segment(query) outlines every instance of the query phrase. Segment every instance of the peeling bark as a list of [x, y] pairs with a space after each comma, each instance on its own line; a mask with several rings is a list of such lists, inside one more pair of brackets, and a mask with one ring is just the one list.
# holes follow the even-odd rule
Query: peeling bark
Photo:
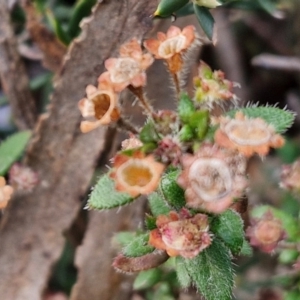
[[8, 7], [8, 1], [4, 0], [0, 0], [0, 76], [3, 90], [9, 100], [12, 110], [14, 121], [16, 125], [19, 129], [30, 129], [34, 127], [37, 117], [37, 109], [35, 101], [29, 88], [29, 79], [25, 69], [25, 67], [17, 50], [17, 43], [10, 20], [10, 13]]
[[94, 170], [94, 166], [99, 154], [105, 145], [105, 140], [109, 140], [110, 136], [105, 136], [106, 129], [101, 128], [85, 135], [80, 133], [78, 129], [81, 117], [77, 108], [77, 101], [83, 97], [86, 84], [96, 84], [96, 79], [104, 69], [103, 63], [106, 58], [115, 54], [120, 44], [134, 36], [141, 37], [151, 26], [151, 21], [149, 17], [156, 5], [156, 1], [127, 0], [127, 1], [112, 0], [99, 3], [93, 12], [93, 16], [84, 22], [82, 35], [71, 45], [62, 69], [55, 82], [55, 89], [48, 113], [41, 118], [36, 128], [24, 160], [33, 170], [37, 171], [41, 179], [40, 185], [30, 194], [16, 194], [6, 211], [0, 227], [0, 279], [0, 292], [2, 300], [39, 300], [47, 282], [49, 274], [54, 263], [58, 258], [64, 245], [63, 233], [69, 228], [81, 207], [80, 198], [85, 193]]

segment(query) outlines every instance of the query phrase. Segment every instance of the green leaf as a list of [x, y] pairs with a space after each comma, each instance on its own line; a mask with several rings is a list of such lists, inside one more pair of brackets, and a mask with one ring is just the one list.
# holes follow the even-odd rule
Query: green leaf
[[300, 241], [300, 235], [298, 223], [295, 218], [294, 218], [290, 215], [280, 210], [267, 205], [263, 205], [261, 206], [257, 206], [251, 210], [251, 214], [250, 212], [251, 217], [256, 218], [261, 218], [266, 212], [271, 211], [275, 218], [279, 219], [282, 223], [283, 227], [287, 234], [289, 238], [296, 241]]
[[211, 41], [213, 36], [214, 19], [210, 12], [208, 8], [202, 7], [194, 3], [194, 10], [196, 15], [198, 19], [198, 21], [204, 32], [208, 37]]
[[191, 126], [186, 124], [186, 125], [183, 126], [179, 132], [179, 137], [180, 141], [185, 142], [192, 140], [194, 136], [194, 131], [191, 127]]
[[251, 246], [247, 240], [245, 239], [244, 239], [242, 247], [239, 254], [241, 256], [252, 256], [253, 254], [253, 250]]
[[193, 3], [191, 2], [189, 3], [188, 3], [184, 6], [178, 10], [176, 11], [176, 15], [177, 17], [181, 17], [194, 14], [195, 13], [194, 10]]
[[232, 288], [234, 283], [233, 278], [233, 270], [229, 251], [222, 242], [215, 238], [211, 246], [203, 251], [196, 257], [192, 259], [184, 259], [184, 263], [190, 276], [192, 279], [194, 285], [205, 298], [207, 300], [232, 300]]
[[283, 264], [290, 264], [296, 261], [299, 255], [299, 254], [298, 250], [294, 249], [283, 249], [280, 254], [278, 258], [279, 262]]
[[178, 114], [180, 118], [184, 123], [188, 123], [189, 121], [190, 116], [195, 112], [195, 108], [193, 103], [189, 96], [185, 93], [184, 93], [180, 95], [180, 98], [178, 106]]
[[241, 111], [245, 116], [252, 118], [260, 118], [264, 119], [266, 123], [272, 125], [277, 133], [284, 133], [288, 128], [292, 126], [295, 118], [295, 113], [290, 111], [281, 109], [277, 107], [267, 106], [260, 106], [262, 107], [254, 106], [250, 107], [243, 108], [236, 110], [232, 110], [227, 113], [227, 115], [233, 118], [237, 111]]
[[31, 131], [23, 131], [14, 134], [9, 137], [4, 141], [0, 144], [0, 175], [5, 175], [6, 173], [9, 169], [11, 165], [19, 159], [25, 149], [31, 135]]
[[81, 0], [77, 1], [72, 13], [69, 23], [68, 29], [68, 33], [71, 38], [75, 38], [80, 32], [80, 28], [79, 25], [82, 19], [90, 15], [92, 7], [95, 5], [97, 0]]
[[239, 214], [230, 209], [215, 217], [214, 218], [210, 226], [210, 230], [224, 242], [226, 246], [230, 249], [233, 255], [238, 255], [242, 248], [244, 240], [243, 220], [241, 218]]
[[181, 172], [180, 170], [176, 170], [166, 174], [162, 177], [159, 188], [159, 190], [162, 195], [167, 202], [168, 203], [176, 209], [178, 210], [182, 208], [185, 204], [186, 203], [184, 194], [184, 190], [178, 185], [176, 181], [178, 177]]
[[141, 290], [150, 288], [156, 284], [158, 282], [159, 282], [162, 276], [162, 271], [159, 269], [148, 269], [150, 270], [143, 271], [138, 274], [134, 281], [133, 285], [133, 289], [136, 290]]
[[114, 241], [118, 244], [119, 244], [124, 247], [125, 246], [129, 244], [136, 235], [136, 233], [135, 232], [125, 231], [124, 231], [116, 233], [113, 237], [113, 241]]
[[189, 1], [190, 0], [161, 0], [155, 12], [154, 11], [154, 16], [163, 17], [168, 17], [172, 15], [175, 12], [186, 5]]
[[154, 216], [156, 217], [160, 215], [165, 215], [169, 213], [171, 209], [170, 208], [164, 200], [159, 193], [155, 192], [151, 193], [148, 198], [149, 202], [149, 206], [151, 211], [153, 215]]
[[203, 139], [206, 134], [208, 130], [209, 116], [209, 112], [206, 110], [201, 110], [193, 113], [189, 118], [189, 125], [193, 128], [194, 128], [196, 136], [200, 139]]
[[109, 209], [125, 205], [133, 201], [135, 198], [124, 192], [119, 192], [115, 190], [115, 184], [113, 180], [105, 173], [99, 180], [92, 191], [89, 197], [87, 205], [88, 208], [100, 210], [105, 209]]
[[149, 238], [149, 233], [144, 233], [137, 236], [129, 243], [123, 248], [122, 252], [125, 256], [130, 257], [139, 257], [145, 255], [154, 251], [156, 249], [148, 244]]
[[184, 259], [180, 256], [176, 257], [176, 268], [177, 278], [182, 288], [188, 288], [191, 284], [191, 278], [187, 269], [185, 265]]
[[60, 22], [55, 17], [53, 13], [49, 10], [47, 10], [46, 13], [47, 18], [57, 37], [63, 44], [68, 45], [70, 44], [71, 40], [70, 36], [68, 34], [63, 28]]
[[141, 131], [139, 135], [140, 140], [144, 143], [146, 144], [149, 143], [156, 143], [159, 139], [159, 137], [157, 133], [155, 128], [155, 124], [151, 121], [148, 121], [144, 126]]
[[153, 215], [146, 214], [145, 219], [145, 223], [146, 227], [148, 230], [152, 230], [157, 228], [156, 223], [156, 217], [152, 216]]
[[272, 15], [276, 10], [276, 4], [271, 0], [257, 0], [257, 1], [262, 8], [268, 13]]

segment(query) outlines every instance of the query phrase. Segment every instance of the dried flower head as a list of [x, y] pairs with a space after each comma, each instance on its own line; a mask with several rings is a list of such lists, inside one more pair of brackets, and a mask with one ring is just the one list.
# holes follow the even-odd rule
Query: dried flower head
[[195, 39], [195, 27], [191, 25], [186, 27], [182, 30], [175, 26], [171, 26], [168, 30], [166, 34], [158, 31], [157, 38], [159, 39], [149, 39], [144, 42], [144, 46], [158, 59], [164, 59], [167, 61], [169, 69], [171, 73], [176, 73], [182, 69], [183, 60], [182, 59], [182, 54], [191, 46]]
[[10, 199], [13, 192], [13, 188], [9, 185], [6, 185], [6, 181], [4, 177], [0, 176], [0, 209], [4, 209], [7, 205]]
[[259, 248], [262, 252], [270, 253], [277, 247], [278, 243], [286, 237], [286, 234], [283, 228], [280, 220], [274, 217], [273, 213], [271, 211], [267, 211], [261, 218], [257, 219], [251, 219], [251, 226], [246, 229], [246, 234], [250, 239], [250, 244]]
[[9, 173], [9, 182], [12, 187], [17, 190], [24, 191], [28, 191], [28, 192], [32, 191], [39, 181], [37, 173], [28, 167], [24, 166], [19, 163], [16, 163], [10, 168]]
[[118, 97], [113, 91], [111, 87], [107, 81], [103, 80], [100, 84], [98, 88], [89, 84], [86, 89], [87, 98], [81, 99], [78, 104], [79, 109], [83, 117], [92, 120], [86, 121], [82, 121], [80, 127], [82, 132], [86, 133], [102, 125], [106, 125], [116, 121], [119, 119], [120, 115], [119, 109], [117, 107], [117, 103]]
[[284, 140], [282, 136], [276, 133], [274, 128], [272, 125], [268, 124], [261, 118], [248, 118], [241, 112], [237, 112], [234, 119], [227, 117], [220, 117], [220, 127], [215, 134], [215, 142], [221, 146], [231, 149], [235, 149], [244, 155], [249, 157], [256, 153], [262, 156], [268, 154], [270, 147], [279, 148], [284, 145]]
[[202, 60], [198, 69], [198, 76], [194, 78], [194, 82], [195, 90], [194, 98], [195, 102], [205, 106], [211, 109], [215, 103], [221, 103], [222, 101], [226, 101], [231, 100], [235, 101], [237, 98], [233, 92], [233, 88], [236, 84], [226, 79], [225, 80], [225, 75], [221, 70], [214, 71], [205, 63]]
[[280, 186], [285, 189], [289, 190], [295, 193], [295, 194], [299, 194], [300, 192], [300, 161], [299, 159], [290, 165], [284, 165], [282, 168], [281, 175], [281, 179]]
[[141, 194], [149, 194], [157, 188], [161, 175], [165, 167], [164, 165], [156, 161], [152, 155], [145, 156], [142, 152], [136, 151], [132, 156], [128, 156], [123, 154], [117, 154], [114, 159], [114, 168], [110, 175], [115, 181], [117, 191], [125, 191], [133, 197], [135, 197]]
[[142, 147], [143, 145], [143, 144], [139, 139], [134, 136], [136, 135], [130, 134], [130, 138], [123, 141], [121, 145], [123, 151], [124, 150], [129, 150]]
[[169, 256], [176, 256], [180, 255], [186, 258], [192, 258], [196, 256], [211, 244], [211, 237], [208, 231], [209, 230], [208, 217], [204, 214], [198, 214], [191, 216], [187, 210], [183, 209], [179, 214], [174, 211], [170, 212], [169, 216], [163, 215], [158, 216], [156, 223], [157, 229], [152, 230], [150, 233], [149, 244], [159, 249], [167, 251]]
[[174, 166], [178, 166], [180, 163], [180, 159], [182, 155], [182, 151], [181, 147], [179, 143], [176, 139], [169, 136], [167, 136], [158, 142], [158, 145], [154, 152], [154, 156], [158, 158], [158, 160], [164, 163], [165, 164], [171, 164]]
[[202, 146], [198, 152], [194, 155], [188, 154], [183, 155], [181, 160], [183, 167], [183, 171], [177, 179], [178, 184], [185, 189], [185, 197], [187, 202], [187, 206], [215, 213], [220, 213], [227, 209], [233, 202], [235, 198], [240, 198], [247, 185], [246, 173], [246, 161], [243, 156], [234, 152], [219, 148], [217, 145], [206, 144]]
[[110, 58], [105, 61], [105, 66], [108, 71], [101, 74], [98, 80], [100, 82], [108, 80], [110, 81], [113, 87], [116, 92], [120, 92], [128, 86], [131, 85], [136, 88], [146, 85], [146, 75], [145, 70], [153, 63], [154, 59], [150, 53], [143, 53], [142, 49], [140, 44], [136, 38], [134, 38], [120, 47], [120, 58]]
[[177, 131], [178, 131], [179, 123], [178, 116], [176, 112], [169, 110], [161, 110], [157, 112], [153, 118], [155, 122], [155, 126], [158, 132], [165, 136], [171, 134], [172, 134]]

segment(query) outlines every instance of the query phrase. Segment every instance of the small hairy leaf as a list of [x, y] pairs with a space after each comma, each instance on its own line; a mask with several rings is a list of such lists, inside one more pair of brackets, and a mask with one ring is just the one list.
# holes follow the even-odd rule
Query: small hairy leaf
[[242, 247], [240, 251], [239, 255], [244, 256], [252, 256], [253, 254], [253, 250], [251, 246], [247, 240], [245, 239], [244, 239]]
[[290, 127], [291, 127], [294, 121], [295, 117], [295, 113], [294, 113], [290, 111], [281, 109], [277, 107], [267, 106], [257, 107], [259, 106], [254, 106], [250, 107], [251, 106], [243, 108], [236, 110], [232, 110], [227, 113], [230, 117], [234, 117], [236, 112], [240, 111], [246, 116], [253, 118], [261, 118], [265, 120], [265, 122], [273, 126], [275, 129], [277, 133], [283, 133]]
[[113, 180], [105, 173], [99, 180], [92, 191], [89, 197], [87, 205], [88, 208], [101, 210], [104, 209], [109, 209], [125, 205], [131, 202], [135, 199], [128, 194], [123, 192], [119, 192], [115, 190], [115, 185]]
[[149, 238], [149, 233], [144, 233], [137, 236], [129, 243], [124, 247], [122, 252], [125, 256], [130, 257], [139, 257], [145, 255], [154, 251], [156, 249], [148, 244]]
[[154, 193], [150, 194], [148, 198], [149, 202], [150, 209], [153, 215], [153, 216], [157, 217], [159, 215], [165, 215], [169, 213], [170, 212], [170, 208], [164, 200], [157, 192], [152, 192]]
[[181, 120], [185, 123], [186, 123], [189, 121], [189, 117], [195, 112], [195, 108], [193, 103], [189, 96], [185, 93], [184, 93], [180, 95], [180, 98], [178, 106], [178, 113]]
[[154, 16], [164, 17], [168, 17], [172, 15], [175, 12], [184, 6], [190, 1], [188, 0], [161, 0], [154, 14]]
[[180, 170], [176, 170], [168, 173], [163, 176], [160, 183], [159, 189], [162, 195], [167, 202], [176, 209], [180, 209], [181, 208], [185, 205], [185, 201], [184, 190], [178, 185], [176, 181], [181, 171]]
[[113, 241], [114, 241], [118, 244], [119, 244], [124, 247], [125, 246], [130, 243], [130, 242], [136, 235], [136, 233], [135, 232], [125, 231], [124, 231], [116, 233], [113, 237]]
[[0, 144], [0, 175], [5, 175], [6, 173], [9, 169], [12, 164], [19, 159], [27, 144], [31, 135], [31, 131], [23, 131], [12, 135]]
[[210, 230], [224, 242], [226, 246], [228, 246], [231, 251], [233, 255], [238, 255], [242, 248], [244, 240], [243, 220], [241, 218], [239, 214], [230, 209], [215, 217], [211, 223]]
[[297, 220], [292, 216], [282, 211], [271, 206], [265, 205], [261, 205], [263, 206], [257, 206], [251, 210], [251, 214], [250, 212], [251, 217], [256, 218], [261, 218], [266, 212], [271, 211], [275, 218], [279, 219], [282, 223], [282, 225], [288, 236], [288, 238], [296, 241], [300, 241], [299, 230], [299, 228]]
[[162, 276], [162, 271], [159, 269], [148, 269], [150, 270], [143, 271], [138, 274], [134, 281], [133, 285], [133, 289], [136, 290], [141, 290], [150, 288], [158, 282], [159, 282]]
[[176, 257], [176, 268], [177, 278], [182, 288], [188, 288], [191, 284], [191, 278], [187, 269], [185, 265], [184, 259], [180, 256]]
[[149, 143], [154, 143], [158, 141], [159, 139], [159, 137], [157, 133], [155, 128], [155, 124], [151, 121], [148, 121], [144, 126], [141, 131], [139, 135], [139, 137], [142, 142], [146, 144]]
[[205, 298], [207, 300], [232, 300], [233, 274], [233, 270], [231, 262], [229, 250], [227, 248], [221, 241], [215, 238], [211, 246], [204, 250], [196, 257], [192, 259], [184, 259], [184, 263], [191, 278], [194, 285]]
[[198, 21], [204, 32], [211, 41], [213, 36], [214, 19], [210, 12], [208, 8], [199, 6], [198, 5], [194, 3], [194, 10], [196, 15], [198, 19]]

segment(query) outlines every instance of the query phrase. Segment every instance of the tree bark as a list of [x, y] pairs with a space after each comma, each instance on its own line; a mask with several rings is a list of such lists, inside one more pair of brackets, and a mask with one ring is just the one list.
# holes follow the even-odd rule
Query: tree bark
[[77, 108], [77, 101], [83, 97], [86, 84], [96, 84], [96, 79], [104, 69], [104, 60], [114, 55], [122, 43], [134, 36], [141, 37], [151, 26], [151, 20], [150, 16], [156, 5], [156, 1], [126, 0], [128, 1], [108, 0], [98, 4], [90, 18], [83, 25], [83, 31], [79, 39], [75, 40], [69, 50], [63, 66], [55, 82], [55, 89], [48, 113], [41, 118], [36, 128], [24, 160], [31, 168], [39, 174], [40, 183], [31, 194], [16, 194], [6, 211], [0, 227], [0, 279], [0, 292], [2, 300], [39, 300], [47, 282], [52, 266], [60, 255], [64, 244], [64, 232], [69, 228], [82, 205], [80, 199], [87, 189], [94, 170], [95, 163], [109, 136], [106, 136], [106, 129], [102, 128], [87, 134], [81, 134], [78, 129], [81, 117]]
[[8, 1], [4, 0], [0, 0], [0, 76], [3, 90], [9, 100], [12, 110], [14, 122], [19, 129], [30, 129], [34, 127], [37, 119], [37, 109], [35, 101], [29, 87], [29, 79], [23, 61], [22, 61], [17, 49], [17, 43], [10, 20], [10, 13], [8, 7]]

